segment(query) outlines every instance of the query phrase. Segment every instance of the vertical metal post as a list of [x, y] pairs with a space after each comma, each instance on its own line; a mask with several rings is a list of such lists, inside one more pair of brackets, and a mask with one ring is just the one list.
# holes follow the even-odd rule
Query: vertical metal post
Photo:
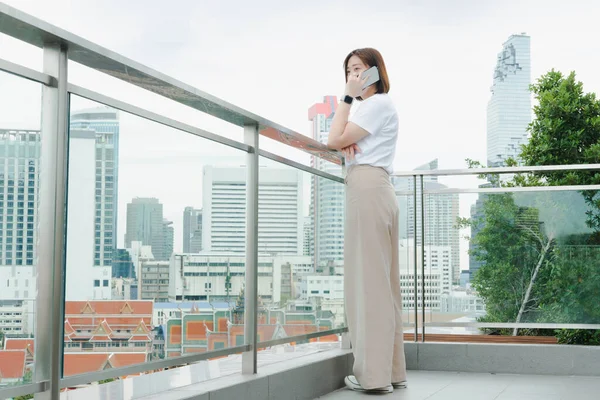
[[415, 174], [413, 177], [414, 188], [413, 186], [413, 202], [414, 206], [413, 209], [414, 219], [413, 228], [414, 250], [414, 300], [415, 330], [415, 334], [414, 341], [417, 342], [418, 340], [418, 277], [418, 244], [417, 238], [418, 234], [417, 219], [417, 177]]
[[424, 200], [424, 180], [423, 175], [420, 176], [421, 204], [421, 258], [422, 262], [421, 269], [421, 285], [422, 307], [422, 342], [425, 342], [425, 222], [424, 211], [425, 207]]
[[251, 346], [251, 350], [242, 354], [242, 374], [257, 374], [257, 336], [258, 323], [257, 319], [258, 287], [258, 205], [259, 171], [259, 134], [257, 125], [245, 125], [244, 130], [244, 140], [251, 148], [247, 155], [246, 207], [246, 261], [245, 284], [245, 301], [244, 326], [245, 343]]
[[[341, 335], [341, 348], [345, 350], [348, 350], [352, 348], [349, 332], [343, 332]], [[346, 160], [343, 156], [342, 159], [342, 176], [345, 180], [347, 176], [347, 169]], [[344, 312], [344, 320], [345, 326], [347, 326], [347, 322], [346, 315]], [[346, 205], [344, 202], [344, 210], [346, 210]], [[345, 184], [344, 183], [344, 193], [346, 190]], [[315, 179], [319, 179], [317, 178], [315, 177]], [[344, 201], [345, 203], [345, 199], [344, 197]], [[345, 217], [344, 220], [345, 222]]]
[[34, 395], [36, 400], [58, 400], [60, 392], [59, 388], [62, 371], [65, 278], [66, 209], [68, 137], [68, 113], [67, 72], [68, 60], [66, 46], [56, 43], [52, 43], [44, 45], [43, 58], [43, 72], [57, 77], [57, 87], [44, 86], [43, 91], [42, 104], [41, 156], [40, 163], [39, 196], [37, 282], [35, 345], [35, 381], [49, 381], [48, 391]]

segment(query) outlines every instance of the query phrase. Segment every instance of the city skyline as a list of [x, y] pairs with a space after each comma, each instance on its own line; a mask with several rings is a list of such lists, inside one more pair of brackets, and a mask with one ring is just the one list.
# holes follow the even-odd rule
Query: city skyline
[[[438, 158], [443, 168], [465, 168], [465, 157], [486, 162], [486, 105], [489, 99], [490, 80], [500, 46], [510, 34], [525, 31], [535, 38], [531, 48], [536, 61], [532, 65], [532, 80], [552, 68], [568, 71], [574, 69], [589, 91], [600, 91], [600, 83], [591, 67], [591, 53], [578, 50], [584, 47], [572, 45], [576, 29], [562, 36], [550, 29], [551, 22], [542, 23], [526, 20], [517, 14], [505, 19], [506, 9], [492, 11], [485, 5], [475, 4], [470, 10], [481, 17], [481, 21], [468, 18], [469, 13], [465, 14], [450, 10], [462, 23], [455, 26], [442, 25], [430, 31], [425, 28], [441, 23], [441, 14], [435, 12], [433, 21], [423, 20], [425, 6], [416, 6], [410, 9], [409, 15], [416, 13], [418, 18], [407, 22], [407, 27], [424, 29], [424, 35], [413, 41], [397, 32], [404, 45], [401, 53], [382, 37], [370, 33], [359, 39], [349, 37], [348, 43], [362, 43], [380, 48], [387, 62], [392, 84], [390, 95], [396, 103], [400, 114], [400, 135], [395, 164], [396, 170], [410, 170], [430, 159]], [[135, 42], [135, 46], [117, 40], [88, 24], [72, 29], [71, 24], [79, 25], [76, 18], [55, 23], [159, 69], [195, 86], [274, 120], [307, 135], [312, 135], [306, 124], [306, 106], [320, 100], [322, 93], [340, 94], [343, 90], [343, 78], [339, 72], [339, 59], [345, 57], [346, 45], [340, 45], [338, 50], [326, 52], [318, 48], [320, 63], [311, 80], [295, 87], [289, 108], [281, 110], [274, 99], [278, 98], [274, 90], [281, 90], [267, 84], [259, 90], [261, 96], [246, 97], [248, 93], [255, 91], [254, 82], [240, 82], [234, 73], [235, 63], [228, 64], [228, 69], [212, 68], [221, 61], [209, 62], [206, 74], [194, 74], [187, 68], [195, 62], [206, 62], [195, 58], [185, 65], [144, 58], [144, 50], [150, 51], [149, 44]], [[229, 157], [228, 166], [244, 163], [245, 155], [198, 138], [183, 139], [184, 134], [170, 136], [173, 131], [122, 113], [121, 125], [127, 128], [129, 138], [121, 137], [122, 179], [140, 179], [139, 187], [122, 188], [124, 197], [147, 196], [160, 197], [165, 204], [165, 217], [174, 222], [175, 232], [181, 232], [181, 211], [185, 206], [201, 204], [201, 194], [190, 194], [184, 185], [175, 185], [173, 172], [193, 165], [197, 171], [202, 169], [201, 157], [209, 162], [215, 158]], [[170, 117], [199, 126], [237, 140], [242, 140], [241, 131], [229, 124], [218, 122], [186, 107], [172, 104], [98, 74], [91, 74], [74, 65], [70, 71], [75, 82], [155, 111], [168, 107]], [[29, 111], [2, 116], [8, 127], [32, 125], [39, 113], [39, 95], [15, 85], [7, 78], [7, 86], [33, 106]], [[280, 147], [263, 138], [260, 143], [263, 148], [308, 165], [311, 159], [303, 153]], [[31, 11], [25, 2], [14, 5], [44, 18], [45, 7], [34, 0], [29, 0]], [[462, 177], [442, 177], [443, 183], [450, 187], [461, 184], [477, 187]], [[456, 53], [466, 54], [461, 63], [445, 63], [441, 70], [438, 59], [450, 59]], [[22, 49], [23, 64], [37, 68], [33, 55]], [[468, 34], [481, 25], [491, 28], [473, 37]], [[150, 187], [152, 181], [163, 181], [162, 193]], [[13, 44], [0, 36], [0, 48], [10, 49]], [[175, 249], [182, 250], [181, 234], [175, 236]], [[84, 100], [73, 95], [73, 106], [83, 106]], [[436, 110], [436, 118], [429, 117], [431, 107], [422, 107], [430, 102]], [[419, 63], [405, 63], [407, 53], [413, 55]], [[271, 75], [281, 82], [288, 77], [287, 73]], [[174, 37], [182, 39], [181, 45], [188, 49], [187, 39], [173, 33]], [[261, 37], [260, 41], [269, 47], [270, 39]], [[76, 14], [81, 11], [67, 6], [67, 11]], [[565, 11], [549, 17], [562, 19]], [[190, 171], [195, 180], [199, 178], [199, 172]], [[467, 204], [460, 215], [469, 215]], [[433, 34], [445, 29], [445, 36]], [[122, 240], [124, 232], [119, 232], [117, 239]], [[389, 15], [395, 15], [396, 9], [392, 7]], [[120, 208], [119, 219], [126, 211]], [[553, 6], [545, 5], [550, 14]], [[86, 102], [86, 106], [94, 106], [94, 102]], [[208, 9], [218, 15], [220, 10]], [[125, 226], [122, 218], [118, 226]], [[433, 98], [427, 93], [437, 93]]]
[[[245, 375], [260, 374], [265, 354], [275, 361], [349, 346], [344, 278], [345, 212], [344, 160], [338, 165], [310, 155], [315, 143], [297, 139], [299, 133], [325, 144], [345, 82], [341, 62], [351, 49], [372, 46], [382, 51], [391, 78], [391, 98], [399, 112], [400, 128], [392, 180], [400, 210], [400, 236], [392, 262], [396, 290], [402, 293], [401, 322], [395, 332], [408, 342], [462, 342], [485, 350], [501, 344], [510, 354], [487, 364], [487, 370], [524, 366], [516, 347], [542, 343], [564, 353], [567, 344], [589, 345], [597, 338], [574, 334], [598, 321], [594, 303], [598, 227], [591, 223], [593, 200], [573, 186], [476, 190], [485, 187], [485, 173], [466, 169], [470, 159], [492, 168], [519, 154], [535, 105], [528, 86], [548, 70], [576, 71], [586, 93], [599, 93], [597, 25], [600, 3], [585, 9], [553, 0], [524, 3], [510, 0], [494, 3], [469, 0], [420, 2], [380, 0], [368, 14], [351, 2], [252, 4], [201, 3], [185, 0], [162, 8], [144, 7], [141, 2], [8, 0], [0, 5], [1, 30], [22, 40], [0, 35], [0, 220], [0, 394], [58, 397], [63, 388], [78, 398], [92, 398], [92, 391], [132, 397], [151, 396], [178, 385], [196, 385], [235, 370]], [[472, 287], [468, 280], [482, 262], [465, 256], [475, 242], [485, 265]], [[485, 231], [467, 218], [486, 212]], [[216, 361], [211, 363], [181, 363], [180, 355]], [[380, 263], [376, 254], [364, 261], [367, 274]], [[504, 382], [497, 393], [522, 387]], [[535, 149], [557, 155], [542, 142]], [[344, 32], [323, 41], [323, 32]], [[376, 301], [366, 311], [378, 312]], [[247, 195], [256, 192], [258, 204]]]

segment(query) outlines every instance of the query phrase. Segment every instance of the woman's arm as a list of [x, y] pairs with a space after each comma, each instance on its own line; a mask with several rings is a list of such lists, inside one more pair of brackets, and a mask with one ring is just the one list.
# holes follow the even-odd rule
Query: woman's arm
[[[368, 132], [352, 122], [348, 123], [348, 115], [349, 105], [343, 102], [338, 108], [334, 117], [328, 139], [328, 147], [332, 148], [336, 150], [340, 150], [358, 142], [369, 134]], [[343, 107], [343, 111], [339, 110]]]
[[[345, 102], [341, 102], [338, 106], [333, 119], [328, 139], [328, 147], [338, 150], [342, 149], [356, 143], [369, 134], [368, 132], [357, 125], [348, 121], [350, 109], [350, 105]], [[346, 89], [345, 94], [354, 98], [359, 96], [362, 92], [363, 79], [357, 76], [350, 76], [346, 85]]]

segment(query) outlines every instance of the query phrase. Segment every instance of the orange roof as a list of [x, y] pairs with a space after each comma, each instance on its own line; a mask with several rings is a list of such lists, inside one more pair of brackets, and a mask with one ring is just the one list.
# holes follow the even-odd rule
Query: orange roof
[[107, 335], [93, 335], [89, 340], [90, 342], [94, 342], [98, 341], [105, 342], [112, 341], [112, 339]]
[[67, 319], [65, 320], [64, 329], [64, 335], [69, 336], [74, 333], [75, 333], [75, 331], [69, 322], [69, 320]]
[[97, 327], [94, 331], [93, 334], [94, 337], [98, 336], [103, 337], [111, 337], [113, 331], [106, 321], [107, 320], [103, 320]]
[[99, 371], [109, 368], [118, 368], [146, 362], [147, 353], [64, 353], [64, 375], [69, 376]]
[[33, 355], [34, 353], [34, 340], [32, 339], [8, 338], [6, 338], [4, 346], [4, 350], [25, 350], [29, 351]]
[[117, 301], [109, 300], [107, 301], [65, 301], [65, 315], [90, 314], [104, 314], [108, 315], [129, 314], [147, 314], [152, 315], [153, 311], [153, 301], [137, 300]]
[[104, 370], [107, 363], [108, 355], [107, 353], [64, 353], [64, 376], [69, 376], [86, 373]]
[[151, 341], [151, 340], [148, 335], [134, 335], [129, 338], [129, 341], [140, 341], [147, 342]]
[[7, 379], [22, 379], [24, 375], [25, 371], [25, 367], [26, 353], [24, 350], [0, 350], [0, 380]]
[[140, 364], [146, 362], [146, 353], [114, 353], [109, 357], [109, 361], [113, 368], [118, 368], [127, 366], [131, 365]]
[[143, 320], [140, 321], [140, 322], [133, 333], [134, 334], [146, 334], [150, 333], [150, 331]]

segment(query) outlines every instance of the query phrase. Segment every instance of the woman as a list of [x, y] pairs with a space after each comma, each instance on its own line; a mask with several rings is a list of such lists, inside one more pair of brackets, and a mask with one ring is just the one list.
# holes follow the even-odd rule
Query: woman
[[[375, 49], [365, 48], [352, 51], [345, 59], [346, 87], [345, 94], [335, 113], [328, 139], [328, 147], [343, 151], [347, 159], [345, 239], [344, 261], [345, 275], [344, 280], [346, 315], [354, 356], [353, 375], [345, 378], [346, 387], [357, 391], [391, 393], [394, 387], [406, 387], [406, 376], [401, 309], [402, 305], [400, 286], [398, 250], [398, 206], [393, 187], [390, 181], [398, 133], [398, 117], [397, 112], [388, 94], [390, 86], [386, 68], [381, 54]], [[373, 66], [378, 67], [380, 80], [362, 91], [362, 86], [366, 81], [360, 74]], [[362, 101], [356, 112], [349, 119], [350, 108], [355, 98]]]

